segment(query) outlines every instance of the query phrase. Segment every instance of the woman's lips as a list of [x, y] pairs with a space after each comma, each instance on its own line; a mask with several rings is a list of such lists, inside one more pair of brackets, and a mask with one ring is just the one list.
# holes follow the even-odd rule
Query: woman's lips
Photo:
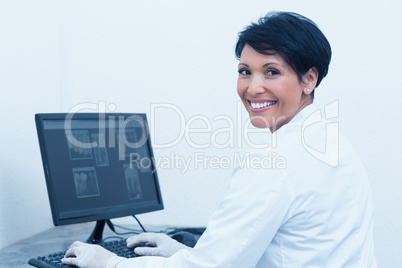
[[265, 111], [269, 109], [274, 105], [275, 105], [277, 101], [271, 100], [250, 100], [249, 98], [248, 103], [249, 101], [251, 111], [256, 113]]

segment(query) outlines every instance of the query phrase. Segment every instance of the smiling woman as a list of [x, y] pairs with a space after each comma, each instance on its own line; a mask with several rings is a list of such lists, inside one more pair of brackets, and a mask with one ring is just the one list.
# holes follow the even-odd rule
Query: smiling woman
[[[247, 111], [254, 126], [269, 129], [276, 134], [277, 140], [274, 148], [263, 147], [258, 150], [250, 150], [250, 160], [260, 165], [241, 166], [236, 169], [225, 197], [209, 222], [205, 232], [192, 249], [164, 235], [148, 233], [129, 238], [126, 245], [137, 254], [146, 257], [127, 259], [116, 256], [101, 248], [79, 243], [73, 244], [62, 262], [83, 267], [108, 267], [112, 268], [147, 267], [157, 268], [254, 267], [260, 268], [271, 267], [377, 267], [374, 255], [373, 230], [374, 217], [370, 187], [364, 168], [352, 146], [334, 125], [327, 124], [315, 116], [319, 110], [312, 105], [314, 90], [326, 75], [331, 56], [330, 46], [324, 35], [312, 21], [298, 14], [286, 12], [274, 12], [269, 14], [240, 33], [236, 49], [239, 62], [237, 91]], [[279, 168], [275, 165], [262, 165], [268, 154], [282, 158], [286, 164]], [[312, 154], [310, 148], [326, 148], [324, 154]], [[336, 159], [332, 164], [325, 159]]]
[[248, 45], [245, 45], [241, 54], [239, 66], [239, 75], [237, 89], [239, 95], [245, 107], [249, 113], [251, 122], [255, 127], [268, 128], [274, 132], [289, 121], [306, 106], [312, 103], [311, 91], [310, 88], [314, 88], [317, 83], [318, 73], [313, 66], [308, 72], [302, 76], [300, 81], [296, 73], [291, 67], [279, 54], [274, 52], [270, 55], [261, 54]]
[[[313, 66], [318, 73], [317, 82], [316, 86], [318, 87], [324, 77], [327, 75], [332, 53], [330, 45], [327, 39], [314, 22], [307, 18], [298, 14], [290, 12], [272, 12], [261, 18], [258, 23], [254, 23], [239, 33], [239, 39], [236, 45], [235, 52], [237, 57], [240, 58], [244, 47], [248, 45], [260, 54], [269, 55], [279, 54], [296, 73], [299, 81], [302, 81], [302, 76], [308, 72]], [[311, 93], [312, 99], [315, 93]]]
[[260, 19], [258, 24], [253, 24], [240, 33], [235, 49], [236, 55], [240, 60], [239, 66], [238, 93], [250, 115], [250, 119], [254, 126], [267, 128], [274, 132], [289, 121], [305, 107], [313, 102], [314, 90], [327, 74], [331, 56], [331, 50], [330, 45], [324, 35], [312, 21], [296, 13], [277, 13], [273, 12]]

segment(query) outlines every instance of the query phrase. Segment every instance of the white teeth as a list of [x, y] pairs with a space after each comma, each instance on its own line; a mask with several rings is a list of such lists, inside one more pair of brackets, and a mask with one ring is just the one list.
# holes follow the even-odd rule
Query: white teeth
[[252, 108], [257, 109], [265, 107], [272, 105], [276, 103], [277, 102], [274, 101], [270, 102], [258, 103], [250, 102], [252, 107]]

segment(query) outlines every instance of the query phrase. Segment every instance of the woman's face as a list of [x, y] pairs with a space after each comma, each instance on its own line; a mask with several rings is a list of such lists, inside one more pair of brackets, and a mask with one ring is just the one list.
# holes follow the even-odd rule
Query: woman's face
[[310, 69], [303, 77], [300, 83], [296, 73], [279, 54], [269, 55], [260, 54], [247, 44], [242, 51], [238, 68], [239, 74], [237, 86], [237, 91], [243, 103], [249, 114], [251, 122], [255, 127], [262, 128], [269, 128], [272, 133], [288, 122], [301, 110], [312, 102], [310, 95], [316, 84], [318, 75], [315, 68]]

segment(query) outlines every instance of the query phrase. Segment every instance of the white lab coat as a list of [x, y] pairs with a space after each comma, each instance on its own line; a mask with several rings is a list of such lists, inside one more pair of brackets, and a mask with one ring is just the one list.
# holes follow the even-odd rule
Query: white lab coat
[[[370, 187], [363, 167], [352, 146], [338, 131], [335, 125], [317, 122], [306, 127], [306, 122], [312, 118], [311, 114], [318, 109], [313, 105], [309, 105], [296, 115], [291, 121], [276, 132], [276, 148], [254, 150], [253, 156], [263, 159], [270, 152], [275, 153], [276, 158], [285, 159], [286, 165], [273, 166], [269, 168], [245, 167], [238, 169], [231, 181], [226, 196], [208, 223], [207, 229], [193, 249], [189, 250], [181, 250], [169, 258], [155, 257], [142, 257], [125, 260], [117, 257], [108, 263], [108, 267], [113, 268], [119, 261], [118, 268], [148, 267], [153, 268], [184, 268], [235, 267], [242, 268], [289, 267], [293, 268], [304, 267], [330, 268], [335, 267], [377, 267], [374, 255], [373, 236], [373, 210]], [[317, 152], [326, 150], [331, 153], [330, 157], [317, 154], [312, 153], [312, 148]]]

